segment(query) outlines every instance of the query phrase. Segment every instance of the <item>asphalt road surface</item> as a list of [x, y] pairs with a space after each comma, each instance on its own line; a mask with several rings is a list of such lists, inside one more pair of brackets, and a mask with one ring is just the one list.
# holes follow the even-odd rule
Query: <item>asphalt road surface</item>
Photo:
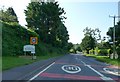
[[[28, 72], [20, 77], [20, 75], [18, 74], [15, 75], [19, 75], [19, 78], [16, 77], [16, 79], [9, 79], [15, 77], [13, 73], [15, 73], [15, 70], [21, 71], [24, 67], [25, 68], [23, 65], [23, 67], [19, 67], [8, 71], [3, 72], [3, 80], [28, 80], [28, 82], [31, 82], [43, 80], [69, 80], [67, 81], [75, 80], [80, 82], [84, 81], [85, 82], [116, 82], [120, 82], [120, 77], [118, 73], [118, 68], [114, 68], [114, 67], [108, 64], [97, 61], [95, 59], [88, 57], [86, 57], [81, 54], [71, 54], [58, 58], [53, 61], [52, 61], [53, 59], [45, 61], [44, 62], [45, 63], [44, 65], [49, 62], [50, 63], [45, 66], [42, 66], [43, 62], [43, 61], [41, 61], [38, 63], [32, 64], [27, 66], [30, 68], [32, 68], [31, 71], [28, 68], [29, 72]], [[25, 69], [24, 70], [24, 74], [25, 72], [25, 70]], [[42, 62], [42, 64], [40, 63]], [[19, 68], [19, 70], [17, 69]], [[27, 68], [26, 70], [27, 72]], [[14, 72], [11, 72], [12, 71]], [[21, 73], [22, 75], [22, 72]]]

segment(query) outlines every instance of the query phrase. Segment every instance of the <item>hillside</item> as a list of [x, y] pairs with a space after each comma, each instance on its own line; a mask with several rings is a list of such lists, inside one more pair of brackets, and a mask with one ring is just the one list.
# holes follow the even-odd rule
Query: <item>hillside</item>
[[[15, 65], [13, 66], [7, 67], [7, 65], [11, 65], [9, 64], [5, 64], [7, 63], [9, 63], [7, 62], [11, 60], [11, 63], [12, 62], [11, 64], [15, 64], [14, 63], [14, 60], [13, 63], [12, 61], [14, 59], [10, 59], [12, 58], [10, 57], [15, 58], [15, 62], [16, 61], [19, 60], [19, 61], [23, 61], [23, 60], [16, 59], [18, 58], [20, 57], [18, 56], [22, 56], [24, 55], [23, 50], [23, 46], [26, 45], [30, 44], [30, 37], [37, 36], [38, 38], [38, 44], [34, 46], [36, 46], [36, 54], [34, 54], [38, 57], [37, 58], [41, 57], [40, 58], [48, 56], [46, 57], [49, 58], [55, 55], [56, 56], [58, 56], [62, 54], [66, 54], [63, 52], [65, 51], [59, 48], [54, 47], [49, 44], [46, 44], [40, 41], [39, 38], [38, 34], [29, 30], [27, 30], [27, 29], [23, 27], [18, 24], [13, 23], [9, 24], [11, 23], [8, 24], [8, 23], [0, 22], [1, 23], [2, 23], [2, 48], [3, 64], [3, 70], [4, 68], [6, 69], [10, 68], [15, 67]], [[19, 66], [19, 64], [16, 64], [16, 66]], [[23, 62], [23, 64], [27, 64], [24, 62]], [[28, 60], [27, 63], [28, 65]], [[21, 63], [20, 65], [22, 65]]]
[[[21, 26], [17, 24], [10, 24], [2, 23], [2, 34], [3, 32], [2, 41], [2, 48], [3, 52], [2, 56], [14, 56], [23, 55], [23, 46], [26, 45], [30, 44], [30, 37], [35, 36], [37, 36], [39, 39], [39, 36], [34, 32], [28, 30]], [[37, 45], [36, 46], [36, 55], [46, 55], [50, 53], [59, 53], [57, 54], [61, 53], [62, 50], [61, 49], [57, 49], [54, 47], [53, 47], [49, 44], [45, 44], [38, 40], [39, 41]]]

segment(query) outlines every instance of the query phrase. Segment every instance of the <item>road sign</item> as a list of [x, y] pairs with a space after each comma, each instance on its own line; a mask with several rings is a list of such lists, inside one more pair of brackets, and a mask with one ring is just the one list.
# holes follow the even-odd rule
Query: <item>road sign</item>
[[38, 38], [36, 37], [30, 37], [30, 44], [38, 44]]
[[25, 45], [23, 48], [24, 53], [25, 52], [28, 51], [32, 51], [30, 52], [35, 54], [35, 46], [33, 45]]
[[62, 70], [63, 70], [68, 73], [77, 73], [81, 71], [81, 68], [75, 65], [64, 65], [63, 67], [62, 65]]

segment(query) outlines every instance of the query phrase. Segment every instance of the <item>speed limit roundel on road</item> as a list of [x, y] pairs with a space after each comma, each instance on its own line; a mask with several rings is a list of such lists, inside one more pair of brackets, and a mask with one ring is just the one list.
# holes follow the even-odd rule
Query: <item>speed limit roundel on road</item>
[[38, 38], [36, 37], [30, 37], [30, 44], [37, 44], [38, 42]]
[[75, 65], [64, 65], [62, 66], [62, 70], [63, 70], [68, 73], [77, 73], [81, 71], [81, 68]]

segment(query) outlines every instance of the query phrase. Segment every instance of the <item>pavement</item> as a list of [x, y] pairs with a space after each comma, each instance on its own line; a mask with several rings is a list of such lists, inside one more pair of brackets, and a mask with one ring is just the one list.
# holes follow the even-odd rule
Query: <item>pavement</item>
[[[83, 56], [82, 54], [70, 54], [62, 57], [52, 58], [45, 60], [33, 63], [33, 64], [28, 65], [15, 68], [14, 68], [10, 70], [5, 71], [1, 74], [3, 74], [2, 80], [3, 78], [3, 82], [6, 82], [7, 80], [15, 80], [24, 82], [23, 81], [23, 80], [29, 82], [50, 81], [62, 81], [85, 82], [120, 82], [120, 78], [119, 69], [112, 67], [113, 66], [105, 63], [103, 63], [98, 61], [93, 58]], [[12, 82], [14, 81], [10, 81]]]

